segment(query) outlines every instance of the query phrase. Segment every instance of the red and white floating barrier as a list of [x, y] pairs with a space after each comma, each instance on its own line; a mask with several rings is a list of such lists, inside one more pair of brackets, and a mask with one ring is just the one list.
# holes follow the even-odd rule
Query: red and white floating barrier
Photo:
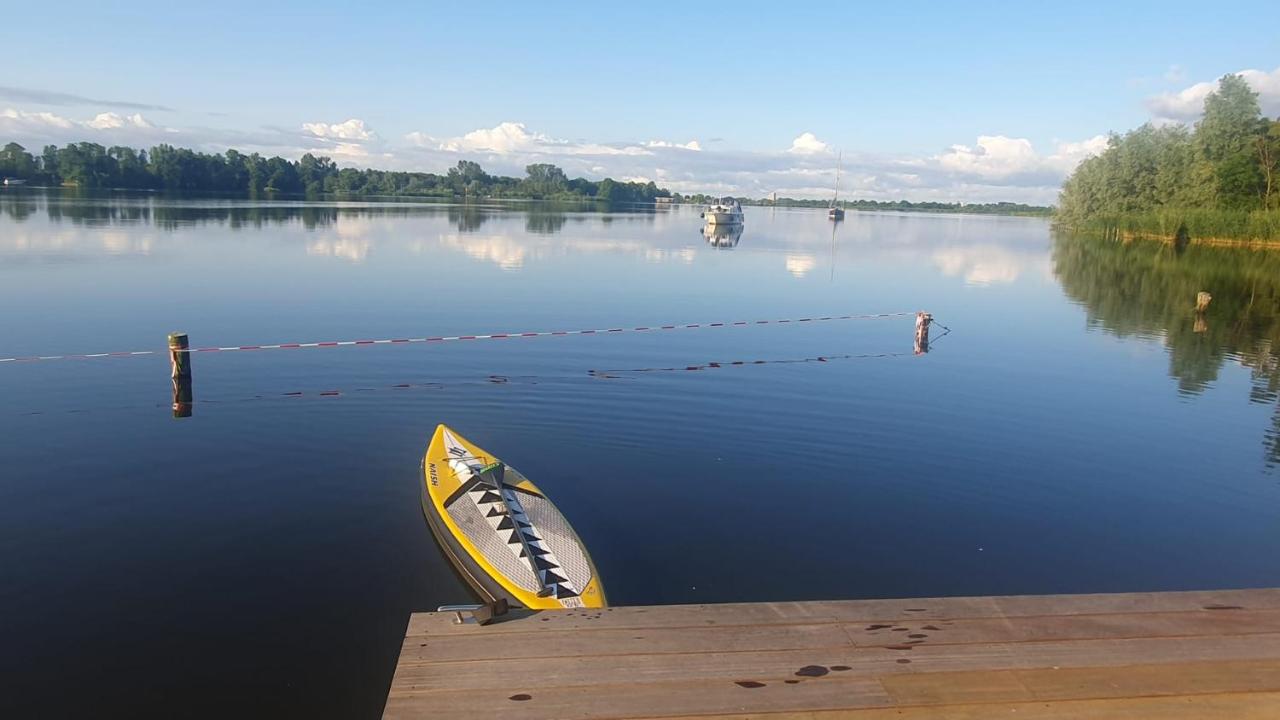
[[[370, 339], [312, 342], [297, 342], [251, 345], [240, 345], [178, 349], [172, 352], [199, 353], [356, 346], [387, 345], [523, 338], [649, 332], [694, 329], [821, 322], [899, 317], [916, 315], [912, 312], [902, 312], [743, 321], [734, 321], [593, 329], [519, 332], [387, 339]], [[43, 361], [131, 357], [171, 353], [169, 349], [161, 350], [149, 350], [0, 358], [0, 363], [17, 363]]]

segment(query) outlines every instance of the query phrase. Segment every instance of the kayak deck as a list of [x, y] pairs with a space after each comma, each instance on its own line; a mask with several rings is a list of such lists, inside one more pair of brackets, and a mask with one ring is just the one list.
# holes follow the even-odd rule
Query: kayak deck
[[423, 460], [423, 509], [434, 535], [461, 574], [486, 601], [504, 598], [515, 607], [550, 609], [604, 606], [606, 597], [594, 566], [580, 539], [554, 504], [527, 478], [442, 424], [437, 430]]

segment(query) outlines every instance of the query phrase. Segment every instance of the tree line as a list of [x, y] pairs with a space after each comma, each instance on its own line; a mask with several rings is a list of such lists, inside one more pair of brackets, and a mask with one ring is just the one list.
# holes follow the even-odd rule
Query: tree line
[[1059, 198], [1058, 220], [1068, 226], [1115, 228], [1133, 233], [1166, 236], [1280, 238], [1280, 135], [1280, 119], [1268, 119], [1261, 114], [1257, 95], [1239, 75], [1226, 75], [1204, 101], [1204, 117], [1193, 126], [1146, 124], [1125, 134], [1112, 134], [1106, 151], [1081, 163], [1064, 184]]
[[463, 160], [443, 174], [387, 171], [338, 167], [331, 158], [307, 154], [295, 162], [281, 157], [265, 158], [256, 153], [245, 154], [231, 148], [224, 153], [208, 153], [162, 144], [145, 151], [121, 146], [106, 147], [88, 142], [46, 146], [38, 157], [12, 141], [0, 149], [0, 176], [19, 178], [34, 184], [75, 186], [85, 188], [137, 189], [188, 192], [331, 194], [358, 196], [387, 195], [556, 199], [589, 199], [608, 202], [652, 202], [655, 197], [670, 196], [670, 192], [650, 183], [568, 178], [560, 167], [544, 163], [527, 165], [524, 179], [487, 174], [478, 163]]
[[[1012, 202], [974, 203], [924, 201], [916, 202], [905, 200], [883, 201], [860, 199], [836, 202], [841, 207], [847, 209], [879, 211], [928, 212], [982, 214], [1045, 216], [1053, 213], [1053, 208]], [[744, 199], [740, 202], [752, 205], [786, 207], [828, 208], [830, 200], [819, 200], [783, 198]]]

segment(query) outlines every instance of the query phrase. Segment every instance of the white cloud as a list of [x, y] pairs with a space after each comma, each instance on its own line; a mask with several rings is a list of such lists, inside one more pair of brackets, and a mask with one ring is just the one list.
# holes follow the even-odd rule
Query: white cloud
[[[1145, 103], [1155, 123], [1190, 123], [1198, 120], [1202, 113], [1205, 98], [1216, 89], [1218, 84], [1216, 80], [1197, 83], [1176, 92], [1169, 92], [1148, 98]], [[1280, 68], [1270, 72], [1251, 69], [1237, 72], [1259, 96], [1259, 101], [1263, 114], [1269, 117], [1280, 115]]]
[[1100, 154], [1106, 150], [1109, 142], [1106, 135], [1097, 135], [1084, 141], [1059, 143], [1054, 154], [1048, 157], [1049, 162], [1060, 166], [1064, 172], [1070, 172], [1081, 162], [1089, 157]]
[[788, 152], [801, 155], [816, 154], [826, 152], [829, 148], [828, 144], [819, 140], [812, 132], [804, 132], [793, 140], [792, 144]]
[[1202, 111], [1205, 98], [1216, 88], [1217, 82], [1201, 82], [1174, 93], [1165, 93], [1147, 99], [1145, 104], [1155, 120], [1159, 122], [1191, 122], [1198, 118]]
[[[37, 151], [44, 144], [64, 144], [86, 141], [102, 144], [149, 148], [161, 142], [219, 154], [229, 148], [268, 155], [279, 155], [295, 159], [306, 153], [331, 156], [340, 163], [381, 166], [394, 165], [395, 159], [386, 152], [373, 153], [370, 149], [380, 149], [376, 144], [376, 134], [358, 120], [319, 127], [328, 137], [281, 128], [270, 128], [249, 132], [225, 129], [199, 128], [178, 129], [159, 126], [140, 114], [122, 115], [112, 112], [103, 112], [85, 120], [64, 117], [50, 112], [35, 112], [10, 108], [0, 110], [0, 137], [20, 143], [30, 151]], [[368, 140], [355, 139], [363, 134]]]
[[1083, 141], [1058, 143], [1053, 154], [1045, 156], [1039, 154], [1028, 139], [997, 136], [980, 136], [974, 146], [955, 145], [934, 158], [943, 169], [962, 175], [989, 180], [1007, 180], [1021, 176], [1051, 178], [1056, 177], [1060, 179], [1070, 173], [1081, 161], [1106, 149], [1107, 137], [1099, 135]]
[[87, 127], [97, 129], [117, 129], [129, 126], [154, 130], [155, 126], [138, 113], [128, 116], [122, 116], [113, 112], [103, 112], [83, 124]]
[[491, 129], [477, 129], [457, 138], [440, 143], [440, 149], [453, 152], [472, 151], [481, 151], [505, 154], [523, 151], [532, 152], [542, 145], [553, 143], [550, 138], [541, 134], [528, 132], [524, 123], [504, 122]]
[[50, 112], [25, 112], [9, 108], [0, 112], [0, 126], [8, 132], [20, 131], [24, 127], [33, 129], [42, 127], [49, 127], [61, 129], [70, 129], [76, 126], [73, 121]]
[[1024, 138], [1011, 138], [1003, 136], [979, 136], [976, 146], [954, 145], [936, 158], [942, 167], [954, 171], [986, 178], [1000, 178], [1033, 169], [1039, 161], [1030, 141]]
[[[500, 155], [536, 155], [557, 156], [592, 155], [596, 156], [637, 155], [652, 155], [648, 149], [634, 145], [613, 145], [572, 141], [554, 138], [542, 133], [530, 132], [522, 122], [503, 122], [494, 127], [474, 130], [462, 136], [436, 142], [438, 150], [455, 153], [479, 152]], [[411, 142], [424, 147], [433, 139], [423, 132], [414, 132], [406, 136]]]
[[413, 146], [426, 148], [431, 147], [437, 147], [439, 144], [439, 140], [425, 133], [418, 131], [414, 131], [405, 135], [405, 139]]
[[683, 144], [659, 140], [649, 140], [644, 146], [651, 148], [675, 148], [696, 151], [703, 151], [700, 144], [696, 139]]
[[[506, 122], [453, 137], [417, 130], [391, 142], [383, 141], [364, 120], [355, 117], [340, 123], [318, 122], [248, 131], [201, 127], [175, 129], [156, 126], [140, 115], [124, 116], [107, 112], [80, 121], [51, 113], [10, 109], [0, 111], [0, 136], [33, 149], [45, 144], [88, 141], [146, 148], [164, 142], [209, 152], [222, 152], [229, 148], [296, 159], [305, 153], [330, 156], [341, 165], [441, 173], [460, 159], [479, 161], [489, 173], [521, 177], [527, 164], [550, 161], [574, 177], [650, 180], [675, 192], [765, 197], [776, 191], [781, 197], [829, 198], [835, 183], [835, 161], [828, 144], [810, 133], [799, 134], [788, 149], [765, 152], [733, 150], [707, 140], [612, 142], [562, 139], [515, 122]], [[1105, 148], [1105, 137], [1059, 143], [1041, 152], [1027, 139], [988, 134], [935, 155], [894, 155], [845, 151], [840, 197], [888, 200], [988, 202], [1002, 200], [1043, 204], [1055, 202], [1062, 179], [1080, 160]]]
[[337, 140], [367, 141], [375, 138], [375, 133], [367, 127], [364, 121], [356, 118], [351, 118], [341, 123], [331, 124], [320, 122], [303, 123], [302, 127], [304, 131], [318, 138]]
[[140, 114], [124, 116], [111, 112], [103, 112], [88, 120], [76, 120], [49, 112], [31, 112], [9, 108], [0, 111], [0, 136], [27, 144], [32, 148], [48, 142], [61, 143], [88, 141], [116, 144], [136, 144], [144, 146], [167, 140], [166, 135], [173, 130], [156, 126]]

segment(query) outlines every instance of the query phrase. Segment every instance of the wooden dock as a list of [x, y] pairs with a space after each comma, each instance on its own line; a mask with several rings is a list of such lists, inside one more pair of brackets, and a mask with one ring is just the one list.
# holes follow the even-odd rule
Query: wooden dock
[[385, 710], [385, 718], [737, 718], [755, 720], [984, 720], [988, 718], [1240, 720], [1280, 718], [1280, 588], [1225, 591], [662, 606], [520, 613], [486, 626], [458, 625], [448, 612], [412, 615]]

